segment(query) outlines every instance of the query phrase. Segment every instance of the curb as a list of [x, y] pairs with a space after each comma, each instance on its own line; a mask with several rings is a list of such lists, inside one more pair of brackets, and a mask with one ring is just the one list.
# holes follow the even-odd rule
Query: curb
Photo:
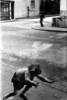
[[11, 19], [13, 20], [8, 20], [0, 21], [1, 23], [5, 23], [14, 22], [21, 20], [22, 19]]
[[55, 27], [49, 26], [51, 27], [46, 26], [44, 27], [40, 27], [36, 26], [38, 27], [32, 27], [32, 29], [37, 30], [45, 31], [49, 31], [60, 32], [65, 32], [66, 33], [67, 32], [67, 28], [61, 28]]
[[25, 17], [23, 18], [17, 18], [9, 20], [3, 20], [1, 21], [0, 19], [0, 22], [4, 23], [11, 22], [19, 21], [24, 20], [36, 19], [40, 18], [38, 17], [28, 17], [30, 18]]

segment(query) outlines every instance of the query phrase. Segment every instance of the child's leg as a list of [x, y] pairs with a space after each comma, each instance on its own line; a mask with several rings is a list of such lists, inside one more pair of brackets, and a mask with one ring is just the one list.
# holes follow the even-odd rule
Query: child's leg
[[4, 100], [15, 95], [17, 95], [13, 92], [11, 93], [10, 93], [3, 98], [3, 100]]
[[14, 86], [14, 92], [10, 93], [3, 98], [3, 100], [4, 100], [10, 97], [15, 96], [18, 92], [15, 88]]
[[24, 89], [20, 95], [20, 97], [24, 99], [25, 100], [27, 100], [26, 96], [24, 95], [32, 86], [31, 85], [27, 85]]

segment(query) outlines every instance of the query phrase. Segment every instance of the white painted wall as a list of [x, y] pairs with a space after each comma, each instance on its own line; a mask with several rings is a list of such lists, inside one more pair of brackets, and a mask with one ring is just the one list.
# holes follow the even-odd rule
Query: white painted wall
[[[31, 6], [31, 2], [30, 4], [30, 8], [31, 12], [30, 10], [30, 16], [35, 16], [39, 15], [39, 1], [41, 0], [35, 0], [35, 8], [32, 9]], [[30, 1], [31, 1], [32, 0], [30, 0]]]
[[27, 6], [29, 6], [30, 8], [30, 16], [35, 16], [39, 14], [39, 0], [35, 0], [35, 8], [33, 9], [31, 8], [31, 0], [14, 0], [15, 2], [15, 6], [14, 10], [15, 14], [14, 13], [15, 18], [18, 18], [27, 17]]
[[62, 15], [67, 16], [67, 0], [61, 0], [60, 5], [60, 11], [63, 11]]
[[66, 10], [67, 8], [67, 0], [59, 0], [61, 1], [60, 4], [60, 10]]
[[25, 0], [14, 0], [15, 2], [15, 18], [19, 18], [27, 16], [27, 10]]

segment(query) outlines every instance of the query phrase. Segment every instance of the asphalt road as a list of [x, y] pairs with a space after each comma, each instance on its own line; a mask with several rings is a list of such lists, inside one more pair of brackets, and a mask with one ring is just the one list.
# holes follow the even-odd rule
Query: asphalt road
[[[13, 74], [17, 69], [21, 67], [30, 65], [32, 63], [38, 63], [40, 64], [43, 71], [43, 75], [48, 77], [51, 78], [59, 79], [64, 75], [65, 75], [62, 69], [66, 68], [66, 55], [67, 47], [66, 42], [67, 44], [66, 38], [67, 40], [67, 35], [66, 33], [56, 32], [50, 32], [46, 31], [34, 30], [32, 28], [33, 25], [38, 24], [33, 21], [33, 23], [30, 21], [22, 21], [23, 20], [19, 21], [6, 23], [2, 23], [2, 38], [1, 36], [2, 42], [2, 50], [1, 48], [2, 56], [2, 62], [1, 66], [3, 66], [0, 68], [2, 75], [1, 73], [2, 78], [1, 79], [2, 84], [1, 93], [1, 97], [2, 97], [6, 94], [12, 91], [13, 90], [11, 81], [10, 81]], [[50, 84], [45, 84], [41, 82], [40, 83], [38, 88], [36, 90], [34, 87], [26, 93], [27, 96], [29, 100], [38, 100], [36, 99], [43, 100], [67, 100], [67, 85], [66, 80], [64, 81], [59, 81], [53, 84], [49, 85]], [[22, 100], [17, 96], [10, 100]], [[61, 67], [60, 72], [59, 71], [58, 66]], [[38, 81], [40, 80], [35, 79]], [[57, 69], [56, 67], [57, 65]]]

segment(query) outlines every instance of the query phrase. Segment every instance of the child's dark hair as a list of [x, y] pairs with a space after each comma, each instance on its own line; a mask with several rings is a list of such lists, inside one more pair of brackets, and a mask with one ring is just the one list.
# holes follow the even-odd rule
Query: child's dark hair
[[41, 74], [41, 72], [40, 65], [38, 64], [33, 64], [29, 66], [29, 71], [32, 71], [34, 69], [37, 74]]

